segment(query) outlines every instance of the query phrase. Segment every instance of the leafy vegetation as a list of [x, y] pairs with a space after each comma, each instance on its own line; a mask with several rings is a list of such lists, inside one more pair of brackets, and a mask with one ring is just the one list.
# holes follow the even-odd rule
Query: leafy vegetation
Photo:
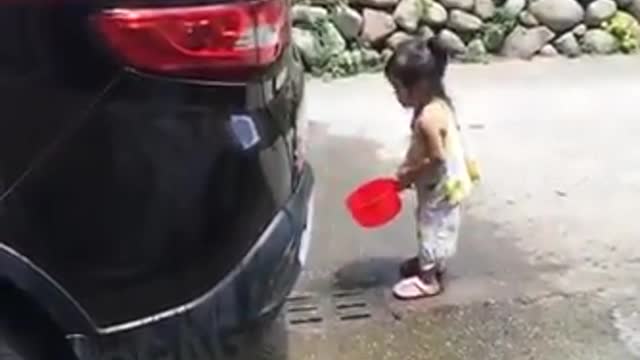
[[353, 48], [331, 57], [328, 62], [321, 66], [312, 67], [311, 71], [314, 76], [321, 76], [329, 79], [350, 76], [365, 72], [372, 72], [379, 71], [382, 67], [383, 63], [382, 58], [375, 50], [365, 48], [358, 46], [354, 46]]
[[625, 53], [632, 53], [637, 52], [640, 48], [640, 25], [636, 19], [631, 15], [623, 11], [618, 11], [610, 20], [603, 23], [602, 28], [612, 34], [618, 41], [620, 46], [620, 50]]
[[469, 51], [459, 56], [455, 59], [463, 63], [484, 64], [488, 64], [490, 61], [490, 55], [486, 53], [480, 52]]
[[507, 35], [514, 29], [517, 24], [517, 18], [513, 15], [501, 8], [496, 11], [493, 17], [484, 24], [480, 32], [479, 36], [487, 48], [488, 52], [496, 52], [501, 48]]
[[355, 75], [364, 72], [372, 72], [380, 70], [383, 64], [382, 57], [377, 51], [368, 48], [363, 44], [358, 41], [346, 41], [328, 19], [319, 19], [313, 23], [304, 25], [303, 28], [309, 31], [313, 34], [313, 50], [315, 61], [311, 62], [307, 61], [307, 67], [314, 76], [329, 78], [337, 78]]

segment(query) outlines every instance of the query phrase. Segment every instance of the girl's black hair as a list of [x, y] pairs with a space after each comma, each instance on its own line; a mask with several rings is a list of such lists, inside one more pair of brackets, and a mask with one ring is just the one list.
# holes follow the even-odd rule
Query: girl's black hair
[[450, 99], [446, 92], [443, 81], [449, 58], [448, 52], [435, 37], [428, 39], [414, 39], [401, 43], [388, 61], [385, 68], [385, 75], [390, 79], [397, 82], [406, 89], [411, 89], [423, 81], [428, 81], [433, 92], [433, 96], [438, 97], [450, 103]]

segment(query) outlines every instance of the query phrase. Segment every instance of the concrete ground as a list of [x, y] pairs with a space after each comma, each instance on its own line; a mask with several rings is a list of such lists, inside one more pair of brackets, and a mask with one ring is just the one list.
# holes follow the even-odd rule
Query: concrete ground
[[308, 111], [311, 121], [310, 157], [318, 176], [314, 239], [307, 268], [285, 313], [289, 326], [288, 358], [295, 360], [425, 359], [550, 359], [575, 360], [640, 358], [640, 222], [636, 217], [640, 212], [640, 133], [640, 57], [613, 57], [575, 60], [541, 60], [527, 63], [507, 62], [490, 65], [453, 65], [447, 80], [460, 120], [464, 124], [483, 168], [484, 181], [466, 208], [459, 253], [451, 265], [446, 292], [438, 298], [410, 303], [400, 303], [391, 298], [389, 288], [396, 280], [399, 261], [417, 252], [412, 219], [413, 198], [407, 196], [403, 216], [386, 228], [367, 232], [354, 225], [343, 205], [344, 196], [357, 184], [369, 178], [392, 173], [406, 146], [409, 115], [396, 104], [391, 90], [379, 74], [326, 83], [311, 80], [308, 87]]

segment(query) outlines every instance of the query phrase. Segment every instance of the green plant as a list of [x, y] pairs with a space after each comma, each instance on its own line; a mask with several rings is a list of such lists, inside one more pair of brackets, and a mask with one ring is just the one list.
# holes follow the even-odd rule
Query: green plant
[[464, 63], [470, 63], [485, 64], [489, 63], [490, 56], [487, 52], [486, 47], [481, 39], [476, 38], [470, 42], [467, 47], [467, 51], [463, 54], [457, 56], [456, 59]]
[[305, 43], [305, 48], [302, 53], [306, 54], [305, 60], [309, 68], [324, 67], [331, 58], [343, 52], [346, 48], [346, 42], [335, 26], [327, 19], [318, 19], [312, 22], [297, 25], [296, 28], [306, 32], [312, 39]]
[[457, 61], [458, 60], [463, 63], [478, 64], [488, 64], [490, 60], [489, 56], [488, 54], [472, 53], [468, 52], [464, 54], [457, 57]]
[[498, 24], [502, 24], [506, 28], [513, 29], [517, 23], [517, 16], [510, 11], [504, 8], [498, 8], [493, 16], [489, 21], [490, 22]]
[[602, 24], [602, 28], [612, 34], [618, 41], [620, 46], [620, 50], [625, 53], [634, 53], [640, 49], [640, 25], [636, 19], [631, 15], [623, 11], [619, 11], [610, 19]]
[[501, 48], [507, 35], [517, 26], [517, 17], [501, 8], [496, 11], [493, 17], [484, 24], [479, 34], [479, 38], [483, 41], [488, 51], [495, 52]]
[[324, 65], [312, 67], [311, 71], [314, 76], [330, 79], [351, 76], [361, 73], [379, 71], [383, 65], [382, 58], [375, 50], [363, 48], [354, 44], [354, 48], [332, 56]]

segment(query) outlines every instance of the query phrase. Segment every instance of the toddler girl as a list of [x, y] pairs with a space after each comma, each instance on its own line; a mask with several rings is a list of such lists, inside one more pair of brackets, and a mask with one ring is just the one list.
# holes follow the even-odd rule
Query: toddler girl
[[460, 203], [470, 194], [475, 176], [475, 169], [469, 166], [451, 102], [445, 90], [443, 79], [448, 62], [447, 51], [433, 38], [429, 40], [419, 39], [411, 40], [400, 45], [390, 59], [384, 72], [395, 91], [398, 100], [402, 106], [413, 109], [411, 125], [411, 142], [405, 158], [396, 175], [402, 189], [415, 188], [418, 202], [417, 213], [417, 234], [419, 241], [419, 252], [417, 257], [408, 260], [400, 267], [403, 278], [393, 289], [394, 295], [401, 299], [415, 299], [439, 294], [442, 289], [440, 281], [446, 262], [456, 251], [460, 222]]

